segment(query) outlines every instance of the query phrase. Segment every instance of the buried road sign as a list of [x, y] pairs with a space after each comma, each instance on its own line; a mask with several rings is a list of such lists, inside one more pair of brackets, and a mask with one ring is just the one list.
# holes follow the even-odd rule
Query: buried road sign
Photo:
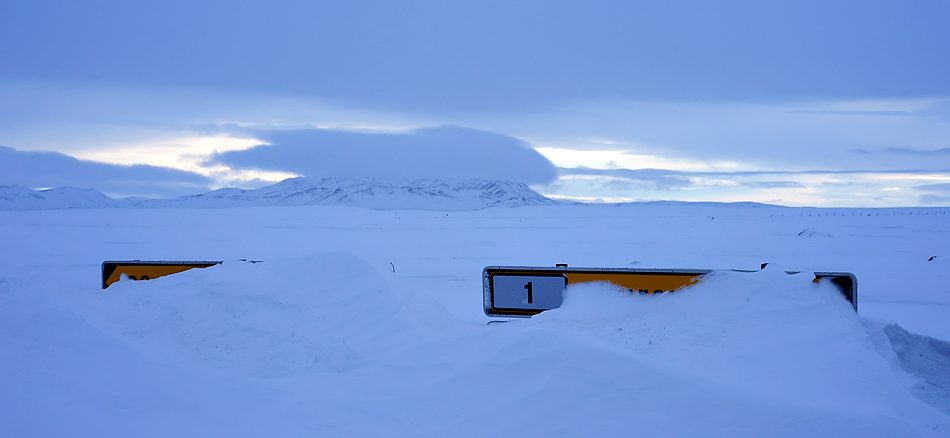
[[[564, 288], [571, 284], [600, 281], [609, 282], [634, 292], [645, 293], [670, 292], [695, 284], [706, 274], [713, 270], [639, 269], [627, 268], [568, 268], [564, 264], [554, 268], [544, 267], [490, 266], [483, 269], [483, 309], [487, 316], [530, 317], [543, 311], [560, 307]], [[815, 282], [830, 280], [857, 311], [857, 282], [854, 274], [837, 272], [815, 272]], [[785, 271], [789, 274], [796, 274], [800, 271]], [[738, 272], [756, 272], [745, 270], [731, 270]]]
[[148, 280], [163, 276], [181, 272], [195, 268], [203, 268], [223, 263], [220, 261], [146, 261], [134, 260], [132, 261], [104, 261], [102, 264], [102, 288], [104, 289], [121, 278], [121, 274], [125, 274], [130, 280]]
[[567, 284], [567, 278], [562, 274], [539, 274], [537, 275], [493, 275], [492, 280], [493, 302], [498, 308], [536, 310], [545, 310], [559, 307], [562, 302], [562, 292]]

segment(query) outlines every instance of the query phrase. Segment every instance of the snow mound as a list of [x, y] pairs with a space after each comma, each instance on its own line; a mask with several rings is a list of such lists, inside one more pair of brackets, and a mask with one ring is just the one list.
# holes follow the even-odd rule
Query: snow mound
[[[637, 295], [603, 284], [572, 285], [562, 307], [528, 319], [489, 325], [458, 322], [435, 329], [405, 313], [389, 279], [367, 262], [344, 251], [253, 264], [235, 261], [146, 281], [121, 281], [104, 290], [89, 287], [62, 293], [31, 293], [53, 289], [54, 279], [37, 278], [30, 284], [0, 278], [0, 301], [5, 317], [0, 325], [0, 342], [15, 360], [0, 361], [0, 387], [22, 401], [0, 415], [21, 436], [41, 425], [53, 436], [68, 432], [63, 424], [98, 432], [106, 425], [114, 435], [159, 436], [204, 436], [226, 432], [230, 436], [297, 436], [316, 429], [332, 436], [487, 436], [500, 429], [515, 436], [863, 436], [939, 436], [950, 424], [944, 416], [928, 411], [895, 379], [891, 366], [875, 350], [852, 308], [832, 286], [773, 268], [754, 273], [721, 273], [679, 293]], [[36, 412], [53, 399], [60, 421], [48, 422]]]
[[920, 400], [949, 415], [950, 415], [950, 374], [946, 371], [950, 369], [950, 342], [930, 337], [908, 332], [897, 324], [874, 320], [864, 320], [864, 325], [880, 354], [887, 358], [894, 367], [907, 375], [910, 389]]
[[[379, 211], [330, 207], [285, 208], [68, 210], [32, 213], [2, 212], [0, 267], [0, 420], [5, 436], [255, 437], [260, 436], [551, 436], [947, 437], [950, 419], [942, 409], [949, 367], [946, 342], [910, 333], [887, 321], [868, 329], [868, 309], [909, 309], [898, 321], [908, 329], [944, 339], [946, 219], [932, 215], [864, 219], [772, 218], [769, 212], [725, 214], [726, 209], [672, 207], [644, 215], [634, 209], [590, 206], [452, 213]], [[633, 251], [645, 266], [748, 267], [771, 261], [765, 269], [749, 273], [717, 272], [693, 287], [674, 293], [638, 295], [599, 283], [570, 286], [563, 307], [530, 318], [492, 324], [481, 312], [481, 269], [488, 264], [592, 261], [591, 267], [627, 264]], [[121, 281], [101, 290], [98, 266], [105, 259], [170, 259], [224, 260], [224, 264], [144, 281]], [[853, 270], [865, 286], [860, 316], [834, 288], [805, 274], [787, 275], [786, 268]], [[794, 235], [806, 227], [830, 232], [839, 243]], [[860, 233], [849, 232], [857, 220], [866, 228]], [[238, 261], [241, 256], [264, 261], [255, 264]]]
[[580, 284], [567, 289], [562, 307], [533, 317], [530, 324], [585, 332], [643, 356], [706, 379], [767, 399], [779, 396], [787, 403], [814, 406], [857, 415], [889, 411], [889, 403], [879, 390], [867, 390], [891, 372], [875, 351], [856, 313], [833, 285], [825, 282], [813, 283], [813, 276], [806, 274], [788, 275], [781, 268], [770, 266], [756, 273], [719, 272], [708, 275], [698, 284], [679, 292], [645, 295], [635, 294], [608, 284]]
[[400, 315], [400, 303], [387, 289], [377, 271], [365, 262], [347, 253], [330, 253], [290, 260], [278, 260], [252, 264], [238, 261], [146, 281], [118, 281], [105, 290], [81, 298], [90, 317], [100, 329], [135, 346], [147, 357], [155, 361], [197, 367], [218, 373], [263, 378], [274, 378], [307, 373], [344, 372], [365, 366], [386, 355], [389, 346], [400, 344], [413, 332], [411, 324]]

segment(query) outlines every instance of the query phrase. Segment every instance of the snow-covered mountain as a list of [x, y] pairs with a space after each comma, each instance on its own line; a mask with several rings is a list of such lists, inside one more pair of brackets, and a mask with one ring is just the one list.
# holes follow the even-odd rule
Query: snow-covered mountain
[[36, 210], [82, 208], [132, 207], [157, 208], [167, 207], [190, 208], [210, 208], [258, 206], [342, 205], [377, 209], [460, 210], [473, 210], [499, 206], [513, 207], [517, 206], [554, 205], [558, 203], [543, 196], [521, 183], [508, 181], [467, 180], [463, 181], [428, 180], [399, 181], [367, 178], [358, 179], [325, 178], [319, 179], [298, 177], [269, 186], [251, 190], [229, 188], [216, 190], [208, 193], [169, 199], [112, 199], [94, 190], [65, 188], [37, 191], [18, 186], [0, 186], [0, 210]]
[[113, 199], [95, 190], [65, 187], [43, 190], [34, 190], [16, 185], [10, 186], [0, 186], [0, 210], [49, 210], [79, 208], [97, 208], [118, 207], [122, 205], [121, 201]]

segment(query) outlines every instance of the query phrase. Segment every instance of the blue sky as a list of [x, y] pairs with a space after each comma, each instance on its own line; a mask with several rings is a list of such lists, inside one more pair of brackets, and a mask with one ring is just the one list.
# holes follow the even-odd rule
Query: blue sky
[[174, 196], [226, 186], [255, 187], [290, 176], [469, 177], [517, 179], [550, 196], [589, 200], [752, 201], [821, 206], [950, 205], [950, 33], [950, 4], [943, 2], [675, 2], [253, 2], [1, 2], [0, 9], [0, 183], [38, 188], [65, 185], [99, 189], [113, 196]]

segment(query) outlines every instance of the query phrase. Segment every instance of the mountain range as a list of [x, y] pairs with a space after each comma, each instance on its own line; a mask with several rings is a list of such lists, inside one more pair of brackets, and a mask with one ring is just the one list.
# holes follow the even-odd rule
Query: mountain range
[[84, 208], [217, 208], [263, 206], [337, 205], [382, 209], [444, 210], [449, 211], [476, 210], [491, 207], [504, 207], [554, 205], [558, 202], [543, 196], [522, 183], [507, 181], [469, 180], [459, 181], [433, 180], [429, 179], [402, 181], [368, 178], [351, 179], [339, 178], [313, 178], [297, 177], [257, 189], [224, 188], [201, 194], [178, 197], [173, 199], [111, 198], [96, 190], [65, 187], [43, 190], [34, 190], [17, 185], [0, 186], [0, 210], [44, 210]]

